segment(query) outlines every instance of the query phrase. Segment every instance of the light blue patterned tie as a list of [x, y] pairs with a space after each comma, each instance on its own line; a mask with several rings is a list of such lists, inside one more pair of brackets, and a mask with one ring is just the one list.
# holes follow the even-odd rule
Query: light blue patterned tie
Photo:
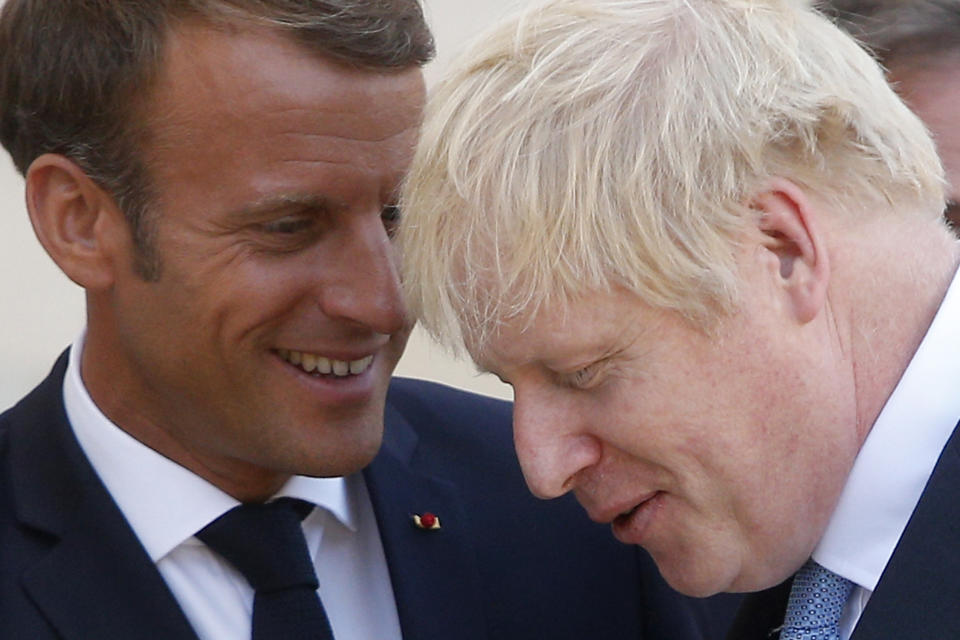
[[840, 640], [838, 626], [845, 603], [853, 588], [853, 582], [839, 576], [810, 559], [798, 572], [794, 579], [779, 640]]

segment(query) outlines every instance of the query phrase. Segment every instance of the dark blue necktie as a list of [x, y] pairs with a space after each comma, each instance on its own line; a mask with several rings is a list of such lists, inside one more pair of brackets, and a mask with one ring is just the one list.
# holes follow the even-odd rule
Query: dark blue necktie
[[301, 520], [313, 509], [311, 504], [298, 500], [282, 498], [266, 504], [242, 504], [227, 512], [197, 533], [197, 537], [232, 564], [247, 580], [255, 591], [252, 622], [252, 640], [333, 640], [332, 630], [317, 592], [318, 582], [301, 527]]

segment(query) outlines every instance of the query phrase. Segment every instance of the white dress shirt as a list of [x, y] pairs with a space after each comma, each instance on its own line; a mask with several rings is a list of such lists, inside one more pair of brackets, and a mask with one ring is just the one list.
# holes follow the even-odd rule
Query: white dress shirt
[[960, 417], [960, 395], [957, 391], [960, 372], [960, 280], [956, 275], [927, 333], [869, 433], [859, 453], [824, 534], [813, 554], [814, 560], [835, 573], [852, 581], [856, 586], [845, 607], [840, 629], [843, 640], [849, 638], [901, 536], [943, 449]]
[[[80, 361], [84, 335], [73, 346], [63, 388], [67, 416], [82, 449], [158, 569], [201, 640], [250, 640], [253, 590], [240, 573], [193, 535], [239, 502], [205, 480], [139, 442], [108, 420], [92, 401], [80, 377]], [[292, 477], [276, 495], [304, 499], [318, 506], [303, 522], [304, 535], [321, 584], [318, 590], [337, 640], [401, 640], [401, 634], [394, 596], [373, 510], [361, 473], [344, 478]]]

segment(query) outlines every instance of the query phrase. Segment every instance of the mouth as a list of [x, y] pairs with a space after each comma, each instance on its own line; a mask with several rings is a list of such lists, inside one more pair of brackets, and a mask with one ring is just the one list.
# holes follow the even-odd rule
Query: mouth
[[654, 519], [663, 501], [663, 492], [657, 491], [629, 509], [621, 512], [611, 520], [612, 530], [616, 538], [622, 542], [630, 544], [641, 544]]
[[340, 360], [320, 354], [284, 349], [279, 349], [274, 352], [286, 362], [306, 373], [317, 377], [322, 376], [328, 376], [338, 378], [346, 378], [360, 375], [369, 369], [374, 359], [373, 354], [358, 359], [348, 360]]
[[[600, 523], [610, 524], [619, 519], [623, 519], [628, 518], [645, 504], [658, 495], [659, 491], [651, 491], [645, 494], [607, 504], [602, 507], [598, 505], [592, 506], [587, 509], [589, 517], [594, 521]], [[579, 496], [582, 502], [584, 499]]]
[[628, 520], [652, 498], [650, 498], [639, 503], [632, 508], [617, 515], [611, 522], [611, 524], [615, 525], [626, 522]]

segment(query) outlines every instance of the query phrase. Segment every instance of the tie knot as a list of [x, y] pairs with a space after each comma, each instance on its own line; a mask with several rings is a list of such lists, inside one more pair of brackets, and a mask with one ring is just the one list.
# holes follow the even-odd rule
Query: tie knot
[[313, 507], [308, 502], [283, 497], [273, 502], [242, 504], [225, 513], [196, 534], [198, 538], [233, 565], [259, 594], [296, 587], [309, 587], [315, 590], [318, 585], [316, 573], [307, 548], [300, 522]]
[[781, 640], [833, 640], [839, 637], [838, 626], [845, 603], [853, 589], [853, 583], [810, 560], [795, 575], [789, 598], [784, 624], [781, 634]]

